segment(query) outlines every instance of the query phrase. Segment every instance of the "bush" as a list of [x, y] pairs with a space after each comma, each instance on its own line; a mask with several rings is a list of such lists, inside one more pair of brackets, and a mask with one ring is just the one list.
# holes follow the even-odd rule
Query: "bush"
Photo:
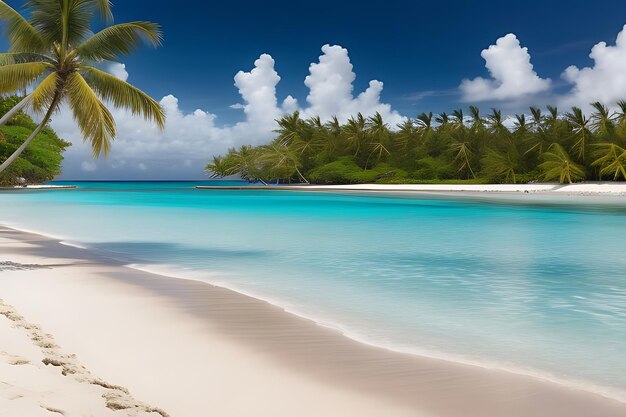
[[[71, 144], [59, 138], [51, 128], [45, 127], [18, 158], [0, 175], [0, 185], [9, 186], [18, 184], [20, 178], [24, 178], [27, 183], [39, 183], [51, 180], [61, 172], [62, 152]], [[0, 126], [0, 162], [5, 160], [29, 137], [36, 125], [28, 115], [21, 112], [11, 119], [9, 124], [5, 126]], [[6, 113], [19, 100], [13, 96], [8, 98], [0, 98], [0, 116]]]
[[308, 173], [308, 177], [311, 182], [317, 184], [343, 184], [370, 183], [395, 179], [407, 178], [407, 173], [400, 169], [392, 167], [386, 164], [379, 164], [372, 169], [366, 170], [359, 167], [351, 157], [342, 157], [335, 161], [321, 166]]
[[412, 177], [418, 180], [429, 180], [452, 179], [456, 176], [455, 168], [450, 163], [444, 156], [433, 157], [429, 156], [421, 159], [416, 162], [416, 169], [413, 173]]

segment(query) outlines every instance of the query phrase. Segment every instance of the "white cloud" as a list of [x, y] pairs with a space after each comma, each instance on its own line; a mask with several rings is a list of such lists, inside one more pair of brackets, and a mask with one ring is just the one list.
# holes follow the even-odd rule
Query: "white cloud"
[[282, 109], [284, 113], [292, 113], [298, 110], [299, 108], [298, 100], [289, 95], [284, 100], [282, 104]]
[[[379, 111], [391, 127], [404, 119], [391, 106], [380, 102], [380, 96], [383, 86], [382, 82], [371, 81], [369, 87], [355, 98], [352, 93], [355, 77], [347, 50], [339, 46], [324, 45], [319, 63], [310, 64], [311, 73], [304, 82], [311, 89], [307, 101], [310, 105], [303, 110], [296, 99], [289, 94], [279, 105], [275, 90], [280, 78], [274, 67], [275, 63], [270, 55], [264, 54], [259, 57], [250, 71], [239, 71], [234, 78], [234, 84], [242, 98], [242, 102], [229, 106], [235, 109], [244, 109], [245, 120], [232, 126], [217, 126], [216, 115], [199, 109], [187, 114], [180, 109], [178, 98], [171, 94], [164, 97], [160, 101], [167, 115], [166, 128], [161, 132], [153, 125], [133, 116], [129, 112], [118, 109], [111, 110], [117, 123], [117, 136], [108, 158], [93, 162], [89, 145], [84, 143], [68, 108], [64, 106], [53, 119], [52, 126], [60, 135], [74, 144], [65, 154], [64, 178], [83, 178], [93, 172], [99, 178], [196, 178], [201, 176], [204, 166], [212, 155], [224, 153], [229, 147], [251, 144], [255, 145], [268, 142], [273, 136], [276, 126], [275, 119], [299, 109], [305, 117], [319, 114], [324, 120], [336, 115], [343, 120], [361, 111], [366, 117]], [[106, 70], [122, 80], [129, 79], [125, 64], [113, 63]]]
[[530, 60], [530, 56], [526, 47], [521, 47], [520, 42], [514, 34], [509, 34], [498, 39], [495, 44], [482, 51], [481, 55], [492, 78], [477, 77], [472, 80], [464, 79], [459, 87], [465, 101], [506, 100], [514, 100], [549, 90], [552, 80], [540, 78], [534, 70]]
[[369, 87], [355, 98], [353, 94], [353, 83], [356, 78], [347, 50], [337, 45], [332, 46], [327, 44], [322, 47], [323, 54], [319, 57], [319, 62], [311, 64], [309, 68], [310, 73], [305, 79], [305, 84], [310, 91], [306, 99], [310, 106], [303, 110], [304, 116], [320, 116], [322, 120], [327, 120], [336, 115], [341, 121], [345, 121], [348, 117], [353, 116], [360, 112], [367, 116], [379, 112], [390, 125], [394, 126], [405, 119], [397, 112], [392, 110], [390, 104], [380, 103], [380, 94], [383, 88], [383, 83], [376, 80], [370, 81]]
[[235, 76], [235, 85], [238, 89], [240, 94], [245, 102], [244, 109], [247, 119], [247, 123], [255, 126], [272, 128], [275, 124], [275, 120], [281, 116], [281, 110], [277, 107], [276, 90], [276, 86], [280, 80], [280, 77], [274, 68], [274, 60], [269, 54], [262, 54], [254, 63], [255, 67], [249, 72], [239, 71]]
[[83, 161], [81, 164], [81, 169], [86, 172], [93, 172], [97, 170], [97, 165], [95, 162], [91, 161]]
[[126, 69], [126, 68], [125, 64], [121, 63], [110, 63], [107, 69], [109, 73], [123, 81], [127, 81], [129, 75]]
[[626, 99], [626, 24], [617, 37], [615, 45], [610, 46], [605, 42], [600, 42], [593, 47], [589, 56], [594, 62], [593, 66], [580, 69], [575, 66], [568, 67], [562, 74], [562, 78], [573, 85], [570, 92], [561, 98], [561, 105], [576, 105], [585, 107], [591, 102], [600, 101], [610, 106], [619, 100]]
[[243, 109], [246, 107], [242, 104], [240, 103], [236, 103], [229, 106], [232, 109]]

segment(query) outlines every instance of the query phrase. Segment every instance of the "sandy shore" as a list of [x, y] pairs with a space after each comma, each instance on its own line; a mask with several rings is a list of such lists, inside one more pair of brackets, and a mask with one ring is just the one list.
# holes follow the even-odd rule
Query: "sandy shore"
[[626, 196], [626, 183], [612, 182], [586, 182], [568, 185], [535, 183], [537, 184], [362, 184], [340, 185], [315, 185], [243, 186], [222, 187], [218, 186], [198, 186], [197, 189], [258, 189], [281, 190], [308, 191], [368, 192], [402, 192], [425, 193], [519, 193], [574, 195], [619, 195]]
[[484, 417], [488, 416], [527, 417], [626, 416], [626, 404], [599, 395], [526, 376], [417, 356], [400, 354], [358, 343], [334, 331], [288, 313], [263, 301], [200, 282], [175, 279], [133, 270], [84, 250], [62, 245], [52, 239], [0, 227], [0, 362], [0, 415], [131, 416], [153, 415], [190, 416], [399, 416]]

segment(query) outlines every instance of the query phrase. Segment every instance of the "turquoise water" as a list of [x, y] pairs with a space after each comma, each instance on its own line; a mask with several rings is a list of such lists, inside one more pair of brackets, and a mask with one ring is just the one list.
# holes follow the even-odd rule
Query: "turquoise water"
[[0, 222], [52, 235], [142, 267], [220, 284], [269, 300], [299, 314], [339, 328], [352, 337], [394, 349], [500, 367], [578, 384], [618, 395], [626, 394], [626, 257], [623, 250], [626, 233], [626, 198], [609, 208], [571, 205], [532, 205], [493, 203], [426, 196], [414, 199], [280, 191], [204, 191], [192, 189], [196, 183], [81, 183], [78, 190], [0, 192]]

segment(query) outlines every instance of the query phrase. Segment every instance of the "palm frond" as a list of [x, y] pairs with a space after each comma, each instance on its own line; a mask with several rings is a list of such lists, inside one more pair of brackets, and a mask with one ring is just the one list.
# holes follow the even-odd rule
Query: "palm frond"
[[0, 66], [11, 65], [21, 63], [44, 62], [53, 63], [50, 57], [42, 53], [20, 52], [9, 53], [0, 53]]
[[91, 143], [92, 151], [95, 158], [102, 154], [107, 155], [111, 145], [111, 141], [114, 139], [116, 132], [115, 122], [110, 112], [97, 96], [82, 76], [78, 73], [72, 73], [67, 80], [67, 96], [74, 115], [74, 118], [80, 128], [85, 140]]
[[77, 47], [78, 54], [84, 59], [99, 61], [104, 60], [109, 60], [113, 61], [118, 60], [120, 56], [129, 54], [138, 46], [141, 41], [145, 41], [155, 47], [160, 46], [162, 41], [162, 32], [158, 24], [149, 22], [138, 21], [110, 26], [95, 34]]
[[112, 8], [112, 4], [110, 0], [95, 0], [96, 6], [100, 15], [104, 20], [108, 22], [112, 22], [113, 20]]
[[0, 66], [0, 93], [10, 93], [24, 89], [42, 75], [51, 66], [45, 62], [29, 62], [3, 66]]
[[4, 2], [0, 0], [0, 19], [7, 22], [6, 30], [10, 41], [10, 51], [31, 52], [43, 52], [46, 48], [46, 44], [38, 32], [36, 28], [32, 26], [29, 22], [16, 11]]
[[32, 26], [36, 28], [42, 37], [49, 43], [56, 43], [60, 45], [62, 49], [69, 50], [71, 46], [76, 46], [90, 34], [90, 26], [94, 13], [94, 7], [95, 5], [93, 0], [31, 0], [26, 4], [30, 8], [31, 14], [29, 20]]
[[141, 116], [148, 120], [154, 121], [160, 129], [163, 129], [165, 124], [165, 114], [161, 105], [145, 93], [132, 85], [110, 74], [92, 67], [85, 66], [80, 69], [86, 81], [104, 100], [111, 101], [115, 106], [127, 109], [131, 111], [133, 115]]
[[57, 73], [53, 72], [46, 77], [34, 90], [31, 94], [31, 101], [33, 109], [36, 113], [41, 113], [48, 110], [55, 100], [59, 101], [58, 92], [58, 86], [59, 78]]

